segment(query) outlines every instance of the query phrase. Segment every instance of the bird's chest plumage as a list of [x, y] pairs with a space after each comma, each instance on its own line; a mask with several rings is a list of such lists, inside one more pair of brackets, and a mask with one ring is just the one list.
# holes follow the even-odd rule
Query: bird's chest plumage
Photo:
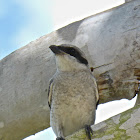
[[[94, 123], [94, 118], [96, 102], [95, 95], [95, 87], [93, 82], [91, 79], [90, 75], [85, 73], [76, 73], [78, 74], [72, 73], [74, 74], [61, 74], [56, 76], [54, 80], [54, 84], [52, 97], [51, 112], [51, 116], [50, 114], [51, 120], [51, 126], [55, 128], [60, 125], [63, 127], [64, 135], [66, 136], [70, 134], [83, 127], [84, 127], [85, 124], [89, 124]], [[58, 130], [53, 130], [56, 131]]]

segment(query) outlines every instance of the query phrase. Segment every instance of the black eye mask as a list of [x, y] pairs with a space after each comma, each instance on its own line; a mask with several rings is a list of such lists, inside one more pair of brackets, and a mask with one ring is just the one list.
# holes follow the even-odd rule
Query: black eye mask
[[67, 47], [59, 46], [59, 49], [68, 54], [76, 58], [79, 62], [84, 64], [87, 65], [88, 65], [88, 61], [83, 57], [82, 58], [82, 54], [74, 48], [70, 47]]

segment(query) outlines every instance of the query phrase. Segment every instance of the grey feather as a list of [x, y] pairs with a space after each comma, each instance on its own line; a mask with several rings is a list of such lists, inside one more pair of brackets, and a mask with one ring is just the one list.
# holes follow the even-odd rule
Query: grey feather
[[51, 79], [49, 83], [48, 94], [48, 104], [51, 110], [52, 95], [53, 83], [53, 79]]
[[[51, 106], [50, 115], [50, 124], [53, 130], [58, 138], [60, 137], [64, 138], [69, 135], [80, 129], [85, 127], [85, 125], [89, 125], [94, 124], [96, 111], [96, 105], [99, 99], [99, 98], [96, 81], [92, 74], [88, 65], [87, 61], [83, 53], [76, 47], [73, 48], [80, 53], [77, 56], [71, 52], [67, 51], [67, 48], [65, 49], [65, 45], [59, 45], [64, 47], [63, 48], [59, 47], [53, 45], [53, 46], [50, 47], [53, 52], [56, 53], [55, 55], [57, 67], [57, 70], [50, 83], [49, 90], [49, 105]], [[66, 47], [70, 46], [66, 45]], [[83, 58], [83, 60], [80, 59]]]

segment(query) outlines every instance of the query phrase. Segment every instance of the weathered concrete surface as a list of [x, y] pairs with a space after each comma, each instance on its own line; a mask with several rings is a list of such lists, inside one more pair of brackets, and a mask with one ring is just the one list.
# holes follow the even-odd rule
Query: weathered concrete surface
[[[93, 134], [92, 139], [95, 140], [139, 140], [140, 138], [140, 105], [139, 105], [127, 111], [113, 117], [105, 121], [98, 124], [92, 126], [93, 132]], [[72, 135], [67, 137], [66, 140], [88, 140], [87, 135], [86, 137], [85, 130], [83, 129], [79, 131]]]
[[140, 92], [139, 90], [136, 102], [135, 106], [136, 105], [140, 105]]
[[26, 46], [14, 52], [2, 60], [0, 62], [0, 136], [2, 140], [18, 140], [32, 134], [49, 127], [49, 109], [47, 105], [47, 93], [48, 81], [55, 71], [55, 62], [53, 56], [48, 47], [53, 44], [60, 44], [64, 43], [73, 44], [80, 47], [86, 54], [91, 66], [95, 67], [94, 74], [97, 80], [99, 87], [100, 99], [100, 103], [102, 103], [123, 98], [132, 99], [138, 86], [137, 84], [140, 79], [140, 0], [135, 0], [108, 11], [87, 18], [69, 25], [50, 34], [42, 37], [37, 40], [32, 42]]
[[131, 0], [125, 0], [125, 4], [127, 2], [133, 1]]
[[133, 0], [131, 0], [125, 0], [125, 2], [129, 2]]

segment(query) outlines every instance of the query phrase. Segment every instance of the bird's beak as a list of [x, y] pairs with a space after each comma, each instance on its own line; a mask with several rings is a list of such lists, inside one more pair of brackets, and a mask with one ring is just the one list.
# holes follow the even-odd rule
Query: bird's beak
[[62, 53], [58, 46], [54, 45], [52, 45], [49, 47], [54, 54], [58, 54]]

